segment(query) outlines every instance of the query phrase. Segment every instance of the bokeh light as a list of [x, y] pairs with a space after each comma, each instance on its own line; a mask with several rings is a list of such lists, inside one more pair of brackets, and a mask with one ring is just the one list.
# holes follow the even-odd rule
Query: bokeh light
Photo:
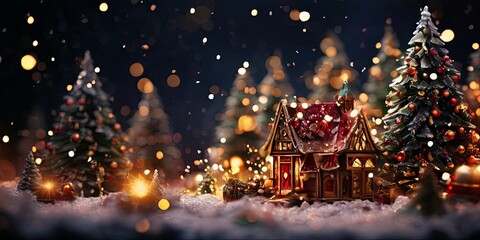
[[129, 70], [131, 75], [134, 77], [138, 77], [142, 75], [144, 71], [144, 68], [142, 64], [137, 62], [131, 65]]
[[146, 78], [142, 78], [138, 81], [137, 86], [138, 90], [143, 93], [148, 94], [153, 92], [154, 88], [154, 86], [150, 79]]
[[291, 20], [295, 21], [299, 21], [300, 19], [300, 12], [296, 9], [292, 9], [294, 10], [290, 11], [289, 16], [291, 19]]
[[32, 55], [28, 54], [26, 55], [24, 55], [21, 59], [21, 64], [22, 68], [26, 70], [30, 70], [34, 68], [36, 66], [37, 62], [37, 60]]
[[479, 43], [476, 42], [472, 44], [472, 49], [476, 50], [479, 49]]
[[171, 74], [167, 79], [167, 85], [170, 87], [175, 88], [179, 86], [180, 84], [180, 79], [178, 75], [176, 74]]
[[108, 9], [108, 4], [104, 2], [99, 5], [99, 10], [102, 12], [106, 12]]
[[309, 20], [310, 18], [310, 13], [306, 11], [303, 11], [299, 13], [299, 17], [300, 21], [305, 22]]
[[28, 16], [27, 21], [28, 24], [33, 24], [35, 20], [33, 16]]
[[441, 40], [445, 42], [449, 42], [453, 40], [455, 36], [454, 32], [450, 29], [445, 29], [441, 34], [440, 36]]
[[256, 9], [252, 9], [251, 11], [251, 15], [255, 17], [256, 16], [258, 15], [258, 10]]
[[4, 143], [8, 143], [10, 140], [9, 136], [8, 135], [4, 135], [2, 138], [2, 140]]
[[170, 207], [170, 202], [166, 199], [161, 199], [158, 203], [158, 208], [161, 210], [165, 211], [169, 209]]

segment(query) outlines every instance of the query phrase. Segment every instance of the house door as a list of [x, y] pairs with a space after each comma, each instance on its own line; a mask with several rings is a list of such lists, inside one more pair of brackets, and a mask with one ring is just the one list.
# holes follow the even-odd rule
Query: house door
[[350, 176], [346, 175], [348, 176], [344, 176], [342, 182], [342, 197], [345, 198], [351, 198], [352, 196], [351, 192], [352, 188], [351, 187], [351, 181]]
[[292, 189], [292, 163], [290, 162], [281, 162], [280, 165], [280, 174], [279, 178], [280, 186], [279, 185], [281, 195], [285, 195], [289, 193]]

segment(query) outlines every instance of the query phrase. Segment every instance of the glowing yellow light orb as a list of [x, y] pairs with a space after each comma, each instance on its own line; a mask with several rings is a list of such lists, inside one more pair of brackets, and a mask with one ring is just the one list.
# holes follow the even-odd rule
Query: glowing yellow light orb
[[245, 132], [250, 132], [254, 131], [257, 126], [256, 118], [250, 115], [242, 115], [238, 120], [238, 129]]
[[455, 36], [454, 32], [450, 29], [445, 29], [441, 34], [440, 36], [441, 40], [445, 42], [449, 42], [453, 40]]
[[156, 158], [159, 160], [163, 159], [164, 155], [162, 151], [157, 151], [156, 154]]
[[9, 136], [8, 135], [4, 135], [2, 138], [2, 140], [4, 143], [8, 143], [10, 140]]
[[252, 9], [251, 11], [251, 15], [255, 17], [256, 15], [257, 17], [258, 11], [257, 9], [256, 9]]
[[102, 12], [106, 12], [108, 9], [108, 4], [104, 2], [99, 5], [99, 10]]
[[22, 68], [26, 70], [30, 70], [34, 68], [36, 66], [37, 62], [37, 61], [32, 55], [26, 54], [28, 55], [23, 56], [21, 60], [21, 64]]
[[29, 24], [33, 24], [35, 20], [33, 16], [29, 16], [27, 19], [27, 23]]
[[149, 185], [142, 179], [136, 179], [131, 183], [130, 188], [130, 192], [132, 195], [133, 196], [138, 198], [142, 198], [148, 195], [149, 189]]
[[479, 49], [480, 45], [479, 47], [479, 43], [476, 42], [472, 44], [472, 49], [476, 50]]
[[195, 181], [197, 182], [201, 182], [203, 180], [203, 176], [200, 174], [199, 174], [195, 176]]
[[159, 209], [164, 211], [169, 209], [170, 207], [170, 202], [166, 199], [161, 199], [158, 203], [158, 205]]

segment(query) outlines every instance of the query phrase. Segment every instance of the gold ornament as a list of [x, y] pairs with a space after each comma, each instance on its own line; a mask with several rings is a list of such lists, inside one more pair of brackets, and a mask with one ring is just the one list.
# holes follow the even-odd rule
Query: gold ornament
[[439, 90], [438, 89], [434, 89], [433, 92], [433, 93], [436, 97], [439, 93]]
[[418, 95], [420, 96], [424, 96], [425, 95], [425, 91], [418, 91]]

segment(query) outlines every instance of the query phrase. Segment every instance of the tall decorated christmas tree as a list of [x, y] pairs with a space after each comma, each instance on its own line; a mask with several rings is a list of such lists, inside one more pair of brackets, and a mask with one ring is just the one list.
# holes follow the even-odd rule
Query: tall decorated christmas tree
[[258, 87], [259, 95], [259, 100], [258, 100], [261, 111], [257, 118], [259, 127], [263, 130], [265, 135], [268, 135], [269, 131], [268, 126], [272, 121], [278, 108], [278, 104], [282, 99], [293, 100], [294, 89], [291, 85], [285, 72], [279, 54], [276, 54], [266, 59], [265, 66], [268, 72], [267, 74], [260, 83]]
[[129, 156], [134, 163], [134, 167], [132, 171], [137, 172], [142, 172], [146, 169], [153, 171], [156, 169], [162, 169], [166, 176], [165, 180], [171, 183], [180, 179], [180, 173], [184, 168], [180, 150], [176, 147], [175, 143], [176, 139], [173, 137], [169, 121], [169, 117], [164, 111], [164, 106], [155, 88], [151, 83], [152, 88], [143, 88], [142, 100], [138, 103], [138, 110], [130, 121], [131, 127], [128, 131], [129, 141], [132, 146], [133, 151]]
[[380, 48], [378, 55], [373, 60], [374, 64], [369, 70], [369, 74], [368, 81], [364, 84], [363, 89], [368, 96], [368, 107], [363, 109], [368, 110], [368, 115], [379, 117], [383, 116], [386, 113], [387, 109], [385, 102], [385, 93], [389, 91], [389, 85], [392, 81], [392, 80], [398, 76], [396, 69], [400, 67], [402, 62], [399, 58], [404, 54], [398, 49], [399, 45], [396, 35], [391, 24], [391, 20], [387, 19], [383, 37], [380, 43], [375, 46]]
[[472, 121], [476, 126], [480, 126], [480, 67], [480, 50], [478, 50], [473, 53], [470, 56], [471, 61], [471, 65], [467, 69], [468, 73], [467, 80], [468, 85], [464, 86], [465, 98], [467, 102], [469, 107], [473, 112], [472, 117]]
[[225, 112], [222, 114], [219, 125], [215, 128], [215, 138], [214, 147], [209, 157], [212, 162], [222, 165], [224, 169], [228, 170], [232, 176], [247, 178], [250, 174], [246, 174], [247, 170], [255, 171], [260, 169], [259, 162], [259, 155], [251, 152], [258, 151], [264, 139], [256, 119], [258, 112], [256, 84], [247, 72], [240, 72], [234, 82], [229, 95], [226, 100], [225, 105]]
[[[358, 81], [356, 81], [357, 73], [350, 65], [349, 60], [346, 53], [345, 53], [343, 44], [338, 36], [332, 32], [328, 32], [326, 37], [320, 42], [320, 47], [325, 56], [320, 58], [315, 69], [315, 74], [312, 79], [307, 79], [306, 84], [311, 91], [308, 97], [313, 101], [326, 102], [330, 102], [334, 101], [334, 97], [342, 87], [344, 81], [348, 81], [352, 89], [359, 89]], [[353, 91], [352, 94], [357, 95], [358, 93]]]
[[110, 107], [110, 98], [102, 89], [102, 84], [94, 69], [93, 62], [87, 50], [81, 64], [82, 69], [72, 89], [64, 96], [65, 102], [61, 107], [53, 125], [53, 134], [48, 140], [46, 147], [47, 151], [40, 166], [41, 173], [44, 178], [53, 179], [58, 182], [71, 182], [79, 196], [92, 197], [98, 196], [104, 193], [113, 192], [122, 190], [126, 181], [128, 173], [134, 164], [124, 155], [127, 151], [126, 142], [127, 138]]
[[437, 28], [433, 23], [427, 6], [421, 13], [421, 18], [408, 44], [412, 47], [407, 50], [404, 66], [398, 69], [400, 74], [390, 85], [391, 90], [385, 99], [389, 108], [388, 113], [382, 118], [388, 127], [384, 135], [384, 146], [386, 150], [383, 155], [388, 162], [384, 166], [395, 173], [395, 179], [398, 184], [409, 187], [414, 185], [423, 171], [430, 165], [439, 178], [445, 172], [452, 173], [455, 167], [463, 163], [470, 155], [474, 155], [476, 151], [472, 143], [475, 126], [470, 123], [470, 117], [466, 105], [463, 101], [463, 96], [456, 85], [460, 78], [460, 74], [452, 64], [453, 60], [449, 58], [447, 49], [443, 48], [444, 44], [439, 38]]

